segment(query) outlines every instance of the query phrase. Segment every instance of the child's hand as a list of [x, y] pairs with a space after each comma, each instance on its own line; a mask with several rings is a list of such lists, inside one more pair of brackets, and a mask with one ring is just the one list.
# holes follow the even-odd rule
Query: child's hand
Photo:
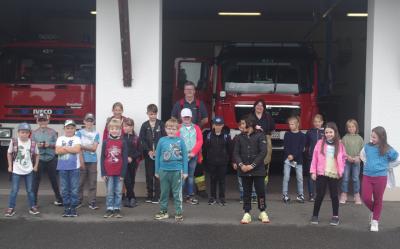
[[33, 166], [33, 171], [36, 172], [38, 171], [38, 165], [34, 167]]
[[158, 180], [159, 179], [159, 175], [157, 174], [155, 174], [155, 176]]
[[183, 178], [185, 180], [188, 176], [188, 174], [183, 174], [182, 176], [182, 180]]
[[237, 170], [238, 167], [236, 163], [233, 163], [232, 166], [234, 170]]
[[128, 163], [131, 163], [132, 162], [132, 158], [130, 157], [128, 157]]
[[315, 181], [316, 179], [316, 174], [312, 173], [311, 176], [312, 180]]
[[105, 181], [105, 183], [108, 179], [108, 177], [106, 176], [102, 176], [103, 181]]
[[122, 181], [125, 179], [123, 177], [119, 177], [119, 180]]
[[149, 151], [148, 154], [149, 157], [151, 158], [155, 156], [155, 155], [154, 151]]
[[191, 152], [188, 154], [189, 159], [195, 158], [194, 157], [195, 155]]

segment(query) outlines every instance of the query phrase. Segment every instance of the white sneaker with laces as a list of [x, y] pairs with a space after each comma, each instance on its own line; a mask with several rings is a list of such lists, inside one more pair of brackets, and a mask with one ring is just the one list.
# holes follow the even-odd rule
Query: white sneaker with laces
[[379, 224], [377, 220], [372, 220], [371, 223], [370, 231], [373, 232], [378, 232], [379, 230]]

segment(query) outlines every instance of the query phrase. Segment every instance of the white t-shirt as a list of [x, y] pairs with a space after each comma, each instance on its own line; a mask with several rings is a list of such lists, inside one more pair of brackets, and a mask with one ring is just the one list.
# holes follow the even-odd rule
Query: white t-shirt
[[[57, 171], [58, 170], [70, 170], [79, 169], [80, 167], [79, 152], [78, 154], [70, 153], [66, 153], [68, 154], [58, 155]], [[81, 139], [75, 135], [71, 137], [62, 136], [58, 137], [58, 138], [56, 142], [56, 146], [63, 146], [72, 147], [76, 145], [80, 145], [81, 143]]]
[[[33, 167], [31, 155], [30, 151], [31, 147], [31, 140], [29, 139], [26, 141], [21, 141], [18, 137], [18, 151], [15, 159], [13, 163], [13, 173], [20, 175], [26, 175], [32, 172], [33, 171]], [[14, 153], [13, 152], [13, 141], [12, 139], [9, 145], [8, 152], [10, 154]], [[35, 154], [39, 155], [39, 151], [37, 145], [35, 147]]]

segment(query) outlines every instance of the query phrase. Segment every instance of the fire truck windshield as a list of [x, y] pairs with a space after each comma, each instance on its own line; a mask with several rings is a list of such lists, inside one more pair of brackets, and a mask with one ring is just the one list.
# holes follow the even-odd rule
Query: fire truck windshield
[[222, 73], [225, 92], [240, 93], [272, 93], [289, 94], [308, 93], [312, 92], [312, 83], [310, 79], [312, 66], [304, 61], [296, 60], [281, 60], [277, 61], [270, 59], [265, 59], [258, 61], [247, 61], [229, 60], [222, 64]]
[[0, 52], [0, 83], [38, 83], [61, 84], [69, 83], [90, 84], [95, 83], [95, 50], [86, 48], [29, 48], [24, 47], [22, 48], [6, 48]]

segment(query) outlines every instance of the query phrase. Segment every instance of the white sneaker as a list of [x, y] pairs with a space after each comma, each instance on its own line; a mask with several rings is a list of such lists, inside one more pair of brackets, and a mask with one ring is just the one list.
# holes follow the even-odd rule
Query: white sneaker
[[378, 232], [379, 230], [379, 224], [377, 220], [372, 220], [371, 223], [370, 231], [373, 232]]

